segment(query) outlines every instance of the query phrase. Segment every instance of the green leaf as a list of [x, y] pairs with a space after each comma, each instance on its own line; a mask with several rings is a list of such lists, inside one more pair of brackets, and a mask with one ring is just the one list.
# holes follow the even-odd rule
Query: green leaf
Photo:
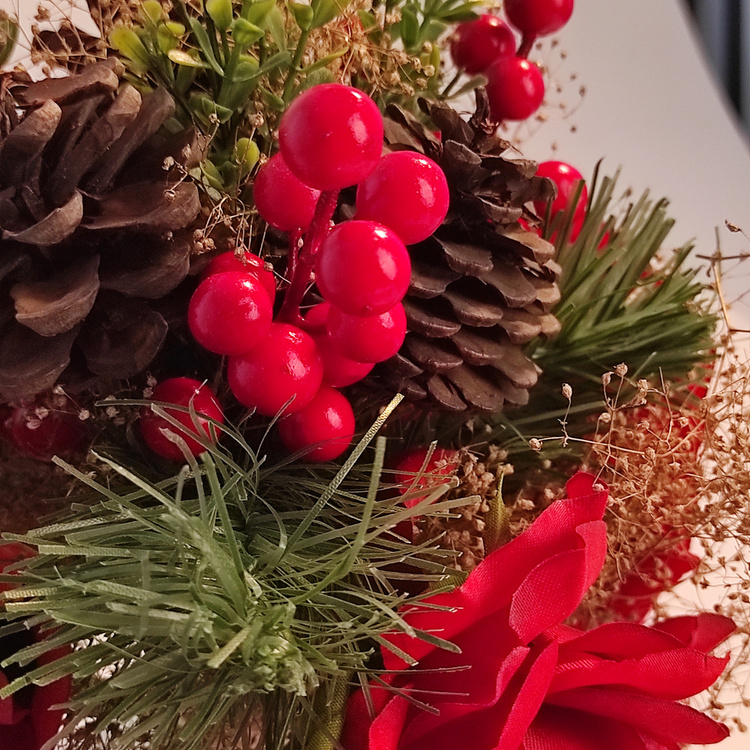
[[208, 124], [214, 124], [212, 121], [215, 117], [219, 123], [225, 123], [233, 116], [234, 110], [220, 105], [215, 102], [209, 97], [205, 95], [196, 95], [190, 98], [189, 104], [192, 112], [197, 115], [200, 119]]
[[277, 47], [281, 51], [286, 51], [288, 47], [287, 43], [284, 17], [279, 7], [275, 3], [267, 16], [267, 26]]
[[259, 0], [256, 2], [250, 2], [247, 0], [243, 0], [243, 4], [241, 13], [241, 17], [246, 20], [255, 25], [261, 26], [265, 27], [267, 19], [270, 13], [276, 6], [275, 0]]
[[198, 19], [191, 16], [189, 20], [191, 30], [198, 44], [202, 55], [213, 70], [220, 75], [224, 75], [224, 71], [214, 54], [213, 48], [209, 38], [207, 32]]
[[210, 65], [199, 58], [195, 53], [191, 54], [183, 50], [176, 49], [172, 49], [167, 52], [167, 57], [173, 62], [179, 65], [193, 68], [210, 69]]
[[141, 39], [133, 29], [122, 26], [117, 26], [110, 33], [110, 44], [121, 54], [130, 60], [148, 69], [151, 59], [149, 54]]
[[288, 7], [298, 27], [303, 31], [309, 31], [312, 25], [313, 19], [313, 10], [310, 5], [303, 3], [289, 2]]
[[316, 61], [307, 67], [302, 71], [307, 75], [309, 75], [320, 69], [324, 68], [331, 63], [345, 55], [347, 51], [347, 47], [332, 53]]
[[311, 0], [311, 7], [313, 11], [312, 28], [318, 28], [323, 26], [338, 16], [351, 4], [352, 0]]
[[206, 12], [218, 31], [225, 31], [230, 27], [233, 17], [232, 0], [205, 0], [204, 8]]
[[399, 34], [407, 51], [413, 48], [417, 43], [419, 36], [420, 25], [417, 17], [416, 8], [412, 3], [404, 6], [401, 11], [402, 15], [401, 21], [398, 25]]
[[364, 33], [369, 35], [373, 32], [381, 30], [377, 17], [371, 12], [364, 10], [359, 10], [357, 14], [363, 29]]
[[242, 18], [237, 18], [232, 25], [232, 37], [235, 43], [243, 52], [265, 35], [265, 31], [258, 26]]
[[156, 26], [162, 19], [164, 14], [164, 10], [161, 3], [156, 0], [145, 0], [141, 4], [139, 10], [139, 16], [142, 22], [143, 23], [148, 26]]

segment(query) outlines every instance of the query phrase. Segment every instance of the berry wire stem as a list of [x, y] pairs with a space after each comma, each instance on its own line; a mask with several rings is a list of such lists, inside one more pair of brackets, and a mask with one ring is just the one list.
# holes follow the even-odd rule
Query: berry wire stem
[[339, 190], [322, 191], [318, 201], [314, 216], [294, 263], [293, 274], [290, 275], [289, 284], [279, 315], [279, 319], [294, 325], [302, 327], [304, 323], [300, 311], [300, 306], [311, 279], [312, 273], [320, 246], [330, 230], [330, 225], [338, 200]]
[[301, 229], [297, 229], [290, 233], [289, 238], [288, 258], [287, 263], [286, 274], [289, 280], [294, 278], [296, 271], [301, 241], [303, 233]]
[[533, 34], [524, 34], [516, 54], [516, 57], [527, 58], [535, 42], [536, 42], [537, 36]]

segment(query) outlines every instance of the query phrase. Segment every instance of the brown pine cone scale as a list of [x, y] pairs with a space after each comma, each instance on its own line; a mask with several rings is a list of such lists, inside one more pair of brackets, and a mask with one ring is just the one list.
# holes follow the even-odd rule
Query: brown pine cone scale
[[536, 383], [541, 371], [522, 350], [537, 337], [553, 335], [560, 327], [551, 311], [561, 297], [556, 282], [560, 269], [554, 260], [553, 246], [519, 224], [518, 220], [537, 221], [527, 207], [535, 200], [547, 200], [554, 190], [550, 182], [535, 176], [536, 164], [527, 160], [509, 160], [503, 155], [510, 145], [493, 135], [489, 122], [486, 97], [479, 91], [476, 114], [467, 122], [445, 104], [423, 103], [426, 112], [441, 131], [440, 141], [415, 117], [395, 106], [388, 107], [385, 128], [387, 145], [393, 150], [418, 150], [442, 166], [450, 189], [450, 207], [445, 221], [430, 238], [409, 248], [412, 264], [411, 284], [404, 300], [408, 333], [399, 354], [376, 369], [378, 377], [413, 401], [423, 401], [427, 407], [456, 412], [497, 412], [507, 404], [526, 405], [529, 391]]

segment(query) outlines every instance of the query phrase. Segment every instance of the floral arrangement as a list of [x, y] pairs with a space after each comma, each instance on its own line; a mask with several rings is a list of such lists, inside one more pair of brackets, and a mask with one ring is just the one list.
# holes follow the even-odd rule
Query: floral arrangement
[[[486, 750], [665, 750], [717, 743], [744, 726], [734, 707], [744, 701], [739, 668], [748, 647], [747, 490], [746, 370], [725, 330], [719, 257], [709, 286], [690, 262], [691, 245], [670, 251], [668, 202], [618, 193], [617, 175], [584, 177], [570, 164], [523, 159], [508, 138], [512, 122], [542, 122], [550, 104], [549, 41], [574, 13], [573, 0], [506, 0], [499, 8], [474, 0], [312, 0], [308, 3], [270, 0], [76, 0], [61, 18], [41, 4], [30, 29], [19, 14], [0, 13], [0, 62], [14, 61], [0, 76], [0, 383], [0, 562], [0, 748], [418, 750], [471, 746]], [[722, 603], [677, 613], [675, 586], [709, 589], [721, 575]], [[27, 66], [17, 66], [19, 40], [27, 40]]]

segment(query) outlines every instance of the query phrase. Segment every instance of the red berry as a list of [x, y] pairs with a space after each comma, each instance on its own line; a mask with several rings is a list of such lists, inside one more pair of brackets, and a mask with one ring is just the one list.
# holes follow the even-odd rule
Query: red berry
[[505, 11], [509, 21], [516, 28], [526, 37], [533, 37], [551, 34], [563, 27], [572, 15], [575, 0], [505, 0]]
[[449, 207], [450, 198], [448, 185], [443, 171], [434, 161], [419, 153], [410, 151], [400, 151], [384, 155], [373, 172], [358, 186], [356, 202], [357, 210], [356, 218], [378, 222], [394, 230], [405, 244], [414, 244], [427, 238], [442, 224]]
[[279, 153], [274, 156], [259, 170], [253, 185], [253, 196], [257, 208], [264, 220], [281, 231], [290, 232], [296, 229], [306, 230], [311, 223], [320, 194], [320, 191], [310, 187], [295, 176], [286, 164], [282, 155]]
[[323, 462], [332, 460], [342, 454], [350, 446], [355, 430], [355, 419], [351, 405], [343, 395], [333, 388], [323, 385], [308, 405], [299, 411], [280, 420], [279, 425], [279, 434], [284, 444], [290, 452], [306, 450], [305, 459], [314, 462]]
[[512, 120], [524, 120], [531, 116], [540, 106], [544, 98], [545, 86], [542, 74], [536, 65], [523, 58], [514, 57], [499, 59], [488, 68], [486, 72], [488, 78], [487, 91], [491, 115], [495, 121]]
[[85, 423], [81, 420], [72, 404], [70, 410], [50, 408], [40, 401], [11, 407], [4, 422], [3, 431], [19, 451], [29, 457], [44, 461], [50, 461], [55, 455], [68, 458], [86, 449], [89, 442], [89, 434]]
[[272, 302], [275, 298], [276, 288], [276, 280], [273, 272], [267, 269], [265, 264], [260, 257], [250, 252], [246, 251], [239, 256], [230, 251], [215, 256], [210, 262], [202, 274], [202, 280], [214, 274], [231, 271], [240, 271], [256, 277], [267, 291]]
[[236, 398], [245, 406], [256, 409], [261, 415], [274, 416], [292, 399], [286, 409], [287, 414], [298, 411], [310, 402], [321, 386], [323, 375], [323, 364], [313, 338], [302, 330], [289, 324], [274, 322], [262, 342], [251, 351], [228, 358], [227, 375], [229, 386]]
[[455, 30], [450, 49], [452, 58], [456, 66], [471, 74], [479, 73], [485, 70], [499, 57], [514, 56], [516, 42], [514, 34], [508, 25], [496, 16], [485, 14], [475, 20], [459, 24]]
[[316, 280], [319, 290], [326, 301], [352, 315], [376, 315], [387, 311], [403, 298], [409, 286], [411, 275], [410, 256], [403, 242], [391, 229], [371, 221], [348, 221], [338, 225], [328, 234], [320, 248], [316, 266]]
[[406, 315], [402, 304], [398, 303], [391, 310], [376, 316], [360, 316], [350, 315], [332, 306], [329, 314], [328, 325], [329, 335], [344, 356], [359, 362], [378, 362], [386, 360], [397, 353], [403, 343], [406, 332]]
[[199, 435], [203, 438], [210, 439], [209, 418], [220, 423], [224, 422], [222, 411], [218, 401], [211, 389], [197, 380], [185, 377], [178, 377], [163, 381], [154, 388], [152, 400], [194, 409], [196, 423], [190, 413], [165, 408], [167, 413], [185, 427], [184, 432], [156, 413], [150, 407], [142, 407], [140, 415], [140, 431], [145, 442], [152, 451], [163, 458], [181, 462], [186, 459], [179, 445], [168, 439], [167, 433], [175, 434], [184, 440], [191, 455], [198, 456], [206, 449], [190, 435]]
[[314, 86], [297, 97], [282, 116], [279, 131], [279, 145], [286, 164], [302, 182], [320, 190], [335, 190], [359, 183], [374, 169], [381, 155], [383, 138], [383, 121], [377, 106], [370, 97], [355, 88], [335, 83]]
[[[395, 479], [399, 486], [399, 492], [403, 494], [414, 489], [420, 489], [438, 484], [440, 479], [454, 473], [458, 466], [458, 452], [440, 448], [435, 449], [418, 482], [413, 481], [423, 465], [427, 454], [427, 448], [417, 448], [404, 455], [397, 465]], [[404, 502], [407, 507], [412, 507], [424, 499], [425, 495], [412, 497]]]
[[[539, 164], [536, 175], [547, 178], [554, 182], [557, 188], [557, 193], [551, 204], [550, 211], [550, 221], [560, 212], [567, 210], [570, 201], [584, 179], [580, 172], [570, 165], [560, 161], [547, 161]], [[587, 201], [587, 190], [584, 184], [579, 198], [574, 210], [574, 225], [578, 225], [576, 235], [582, 227]], [[534, 208], [539, 216], [544, 217], [548, 205], [542, 201], [534, 201]]]
[[322, 302], [315, 305], [308, 310], [304, 317], [304, 329], [315, 336], [326, 332], [326, 326], [329, 312], [331, 305], [327, 302]]
[[335, 387], [344, 387], [358, 382], [368, 375], [374, 367], [374, 363], [361, 362], [355, 361], [343, 355], [337, 346], [326, 333], [314, 337], [324, 365], [323, 384]]
[[200, 345], [212, 352], [224, 355], [240, 354], [253, 348], [266, 336], [272, 321], [272, 303], [266, 290], [257, 278], [244, 272], [230, 271], [208, 276], [195, 290], [188, 306], [188, 323], [193, 336]]

